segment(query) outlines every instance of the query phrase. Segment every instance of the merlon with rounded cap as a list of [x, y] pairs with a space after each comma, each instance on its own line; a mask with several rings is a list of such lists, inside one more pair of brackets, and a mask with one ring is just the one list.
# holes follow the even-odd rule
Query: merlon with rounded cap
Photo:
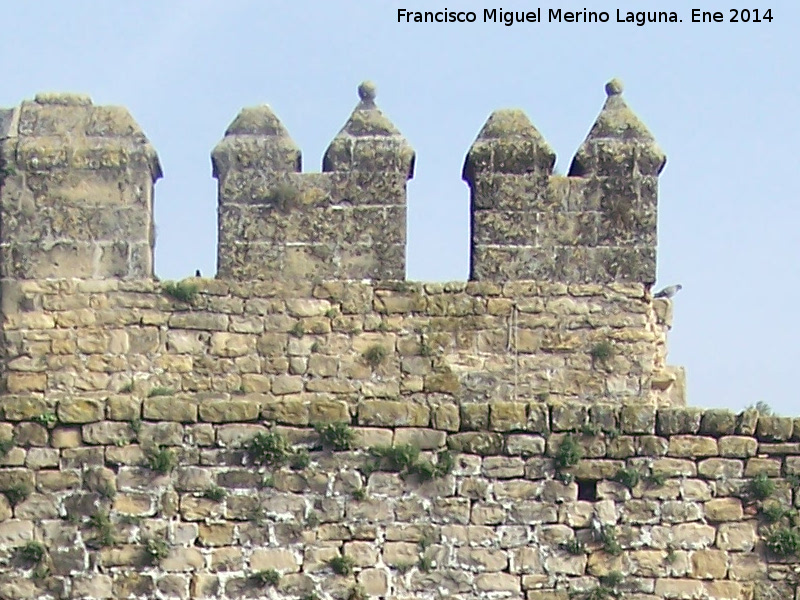
[[234, 166], [241, 169], [261, 168], [276, 172], [300, 172], [302, 159], [301, 152], [279, 119], [267, 104], [253, 107], [246, 107], [241, 110], [225, 131], [225, 136], [212, 151], [213, 176], [217, 178], [223, 177]]
[[550, 174], [555, 163], [556, 155], [549, 145], [524, 112], [519, 109], [501, 109], [492, 113], [480, 131], [466, 157], [462, 174], [463, 179], [472, 182], [478, 172], [511, 173], [515, 174], [534, 173]]
[[593, 173], [605, 175], [626, 172], [630, 169], [636, 169], [641, 175], [658, 175], [666, 163], [666, 157], [645, 125], [629, 107], [622, 95], [623, 85], [619, 79], [613, 79], [604, 86], [608, 97], [588, 135], [574, 157], [569, 174], [573, 176], [582, 176]]
[[408, 179], [413, 177], [415, 157], [415, 152], [399, 131], [375, 104], [376, 88], [372, 82], [366, 81], [357, 87], [360, 101], [343, 127], [330, 144], [325, 153], [322, 170], [326, 172], [355, 170], [368, 171], [401, 172], [406, 174]]

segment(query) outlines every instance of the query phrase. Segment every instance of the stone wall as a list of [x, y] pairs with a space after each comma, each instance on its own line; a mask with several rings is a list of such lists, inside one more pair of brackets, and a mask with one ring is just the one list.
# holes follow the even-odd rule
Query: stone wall
[[[66, 398], [44, 408], [4, 398], [6, 421], [0, 425], [4, 453], [0, 478], [0, 598], [346, 598], [437, 599], [520, 598], [536, 600], [579, 598], [690, 599], [793, 598], [797, 566], [765, 548], [796, 547], [780, 541], [794, 519], [800, 465], [800, 420], [682, 408], [497, 402], [490, 404], [425, 406], [386, 400], [315, 403], [292, 397], [259, 402], [247, 396], [224, 401], [208, 394], [144, 397], [134, 393], [100, 399]], [[353, 425], [334, 429], [319, 426], [339, 422]]]
[[800, 420], [685, 408], [684, 371], [666, 364], [666, 336], [672, 321], [672, 301], [651, 298], [655, 261], [656, 187], [664, 156], [611, 82], [609, 98], [567, 176], [552, 175], [554, 154], [521, 111], [499, 111], [490, 118], [467, 156], [464, 174], [472, 190], [472, 281], [430, 284], [405, 282], [405, 187], [414, 170], [414, 151], [374, 104], [374, 87], [362, 84], [359, 104], [324, 156], [322, 174], [301, 173], [301, 154], [268, 106], [242, 110], [212, 155], [219, 185], [219, 278], [161, 282], [152, 278], [152, 187], [160, 172], [155, 152], [125, 109], [94, 106], [83, 96], [44, 94], [0, 115], [0, 311], [2, 315], [0, 377], [0, 598], [285, 598], [289, 600], [525, 599], [543, 600], [787, 598], [796, 592], [795, 560], [800, 552], [795, 488], [800, 486]]
[[190, 301], [175, 300], [157, 282], [105, 280], [5, 281], [2, 290], [4, 325], [3, 381], [9, 394], [42, 396], [46, 402], [77, 394], [103, 398], [129, 386], [141, 394], [162, 386], [179, 393], [208, 392], [226, 397], [240, 393], [344, 400], [353, 405], [363, 398], [399, 399], [427, 405], [441, 401], [464, 403], [515, 400], [684, 404], [682, 372], [666, 368], [666, 332], [672, 320], [669, 300], [651, 300], [644, 286], [635, 284], [590, 285], [519, 282], [503, 284], [484, 282], [438, 284], [333, 282], [313, 284], [240, 283], [194, 278], [181, 284], [196, 291]]
[[295, 278], [339, 279], [403, 279], [405, 271], [406, 216], [406, 181], [414, 175], [414, 152], [395, 127], [375, 105], [375, 87], [367, 82], [359, 87], [360, 102], [343, 128], [327, 149], [321, 174], [301, 173], [301, 154], [283, 126], [268, 106], [243, 109], [212, 153], [215, 177], [219, 180], [219, 221], [218, 276], [228, 279], [291, 280]]
[[665, 164], [665, 156], [646, 127], [631, 110], [622, 97], [622, 84], [615, 79], [605, 86], [608, 97], [594, 125], [573, 160], [568, 176], [552, 174], [556, 156], [545, 140], [523, 112], [517, 109], [496, 111], [490, 116], [467, 155], [463, 175], [471, 190], [471, 279], [503, 281], [520, 279], [549, 280], [565, 282], [599, 282], [616, 281], [654, 283], [656, 273], [656, 236], [658, 176]]

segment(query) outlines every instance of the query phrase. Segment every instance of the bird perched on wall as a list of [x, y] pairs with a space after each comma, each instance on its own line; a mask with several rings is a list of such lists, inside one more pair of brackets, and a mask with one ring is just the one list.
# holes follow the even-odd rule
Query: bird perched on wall
[[682, 284], [677, 284], [666, 287], [654, 294], [653, 298], [665, 298], [670, 299], [674, 297], [682, 288]]
[[195, 273], [195, 277], [201, 277], [201, 272], [198, 268]]

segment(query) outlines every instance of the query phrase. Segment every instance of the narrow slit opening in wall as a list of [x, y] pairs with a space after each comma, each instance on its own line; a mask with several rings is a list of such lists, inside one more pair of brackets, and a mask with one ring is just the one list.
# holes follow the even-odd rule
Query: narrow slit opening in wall
[[597, 480], [577, 480], [578, 488], [578, 500], [589, 501], [593, 502], [597, 501]]

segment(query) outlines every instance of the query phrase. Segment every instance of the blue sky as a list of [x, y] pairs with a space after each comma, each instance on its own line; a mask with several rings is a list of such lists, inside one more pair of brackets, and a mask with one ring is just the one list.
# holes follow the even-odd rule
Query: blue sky
[[[241, 106], [270, 103], [303, 151], [305, 171], [319, 171], [323, 152], [357, 103], [356, 85], [365, 78], [378, 83], [378, 104], [417, 149], [416, 178], [409, 184], [409, 280], [465, 280], [468, 266], [468, 189], [459, 178], [464, 155], [492, 109], [522, 107], [558, 154], [558, 166], [565, 170], [604, 101], [603, 84], [613, 76], [624, 80], [627, 100], [653, 132], [669, 159], [661, 178], [659, 225], [659, 283], [685, 285], [676, 300], [674, 329], [670, 337], [670, 362], [688, 367], [689, 404], [735, 408], [763, 399], [783, 414], [800, 414], [793, 384], [800, 352], [800, 322], [795, 313], [800, 295], [800, 205], [796, 180], [800, 170], [800, 79], [800, 3], [777, 0], [761, 9], [772, 8], [772, 23], [727, 23], [733, 4], [701, 0], [694, 2], [587, 2], [573, 8], [611, 11], [675, 9], [684, 23], [638, 26], [625, 24], [397, 24], [397, 8], [461, 10], [559, 8], [559, 3], [465, 1], [400, 3], [377, 0], [314, 2], [215, 0], [114, 2], [44, 0], [12, 4], [0, 43], [5, 65], [0, 105], [12, 106], [42, 90], [88, 92], [97, 104], [127, 105], [159, 152], [166, 177], [156, 185], [157, 273], [162, 278], [182, 278], [200, 267], [205, 275], [215, 272], [216, 192], [208, 155]], [[726, 23], [690, 24], [691, 8], [724, 12]]]

